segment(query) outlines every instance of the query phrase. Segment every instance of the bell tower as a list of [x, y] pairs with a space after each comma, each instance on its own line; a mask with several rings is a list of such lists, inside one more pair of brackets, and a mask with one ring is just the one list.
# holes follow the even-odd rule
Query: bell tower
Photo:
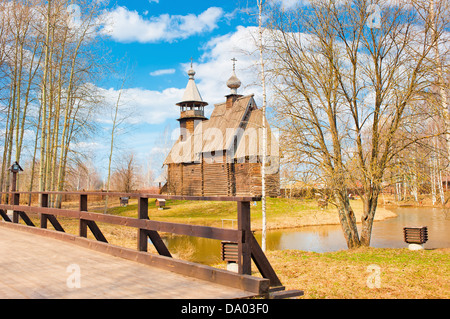
[[178, 120], [180, 123], [180, 127], [182, 136], [182, 140], [186, 140], [182, 133], [186, 131], [193, 135], [195, 128], [195, 124], [199, 121], [208, 120], [204, 115], [204, 109], [208, 104], [207, 102], [203, 101], [194, 79], [195, 73], [193, 69], [192, 62], [191, 58], [191, 67], [188, 73], [189, 78], [188, 83], [181, 101], [176, 104], [180, 107], [180, 117]]

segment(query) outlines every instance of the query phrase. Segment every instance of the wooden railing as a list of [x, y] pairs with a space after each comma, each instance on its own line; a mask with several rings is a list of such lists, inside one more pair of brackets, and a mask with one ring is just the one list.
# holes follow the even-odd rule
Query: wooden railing
[[[194, 274], [204, 279], [207, 275], [211, 279], [222, 281], [227, 284], [241, 287], [248, 290], [253, 289], [259, 292], [268, 291], [269, 286], [279, 290], [284, 288], [251, 231], [250, 202], [259, 201], [260, 197], [203, 197], [132, 193], [78, 192], [10, 192], [12, 204], [0, 204], [0, 214], [6, 223], [18, 224], [20, 217], [29, 228], [46, 229], [45, 234], [62, 239], [68, 238], [74, 242], [74, 236], [83, 239], [87, 238], [87, 228], [91, 231], [97, 241], [103, 244], [89, 245], [98, 250], [120, 255], [137, 260], [144, 259], [157, 266], [167, 267], [184, 274]], [[240, 277], [227, 275], [221, 270], [213, 271], [200, 267], [206, 274], [199, 274], [197, 269], [193, 263], [174, 260], [158, 232], [169, 233], [214, 239], [218, 240], [236, 242], [238, 246], [238, 273]], [[228, 229], [213, 227], [150, 220], [148, 213], [149, 199], [153, 198], [201, 201], [232, 201], [237, 203], [237, 229]], [[128, 217], [88, 212], [88, 199], [91, 195], [100, 196], [138, 198], [137, 218]], [[107, 239], [98, 226], [98, 222], [137, 228], [137, 253], [133, 254], [130, 250], [108, 244]], [[49, 208], [49, 196], [59, 194], [74, 195], [79, 196], [79, 210], [67, 209]], [[79, 222], [79, 235], [60, 236], [66, 232], [56, 217], [61, 217], [77, 218]], [[19, 205], [21, 194], [36, 194], [40, 196], [40, 207]], [[251, 264], [252, 258], [264, 279], [253, 281], [246, 276], [251, 275]], [[148, 237], [162, 258], [149, 257], [148, 250]], [[28, 215], [30, 213], [39, 214], [40, 226], [36, 227]], [[56, 231], [47, 231], [47, 222], [52, 224]], [[12, 219], [6, 214], [8, 210], [13, 211]], [[81, 241], [83, 245], [87, 245], [85, 241]], [[59, 236], [54, 235], [59, 232]]]

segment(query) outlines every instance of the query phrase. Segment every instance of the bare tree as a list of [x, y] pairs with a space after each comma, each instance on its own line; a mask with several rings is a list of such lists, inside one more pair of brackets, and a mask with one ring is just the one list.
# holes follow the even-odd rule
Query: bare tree
[[[96, 76], [101, 70], [104, 60], [100, 58], [97, 44], [100, 9], [100, 2], [95, 2], [64, 0], [3, 1], [0, 4], [2, 43], [6, 44], [0, 51], [0, 78], [3, 82], [0, 89], [8, 107], [0, 110], [0, 117], [5, 130], [0, 186], [3, 190], [9, 180], [6, 171], [15, 153], [15, 160], [20, 161], [25, 146], [29, 148], [34, 159], [30, 161], [32, 173], [28, 189], [32, 191], [35, 183], [34, 175], [39, 175], [39, 190], [63, 190], [67, 165], [71, 157], [76, 157], [79, 150], [74, 149], [78, 141], [87, 139], [90, 133], [95, 129], [93, 113], [98, 110], [99, 92], [93, 85]], [[35, 141], [26, 140], [26, 130], [35, 132]]]
[[[108, 158], [108, 165], [106, 185], [106, 190], [108, 194], [111, 185], [111, 171], [113, 155], [114, 148], [119, 128], [124, 121], [130, 116], [130, 113], [125, 112], [125, 115], [123, 112], [119, 113], [121, 110], [121, 100], [127, 75], [125, 71], [122, 81], [115, 104], [112, 114], [112, 124], [110, 144], [110, 150]], [[108, 195], [105, 198], [105, 205], [104, 212], [107, 213], [108, 201]]]
[[[431, 38], [432, 30], [427, 20], [428, 14], [413, 3], [403, 3], [393, 6], [387, 1], [379, 1], [378, 5], [383, 7], [383, 13], [375, 23], [367, 23], [372, 18], [368, 1], [360, 0], [348, 1], [312, 1], [305, 7], [290, 11], [277, 7], [273, 7], [271, 20], [274, 69], [273, 73], [277, 91], [278, 107], [277, 111], [283, 128], [286, 156], [299, 165], [313, 170], [321, 181], [322, 187], [330, 190], [332, 196], [330, 200], [337, 208], [346, 241], [349, 248], [370, 244], [373, 222], [385, 174], [396, 154], [426, 136], [398, 136], [400, 129], [418, 125], [414, 102], [422, 98], [430, 85], [432, 67], [429, 61], [434, 42]], [[364, 204], [361, 235], [358, 234], [355, 215], [349, 201], [349, 187], [359, 185], [361, 198]]]
[[[442, 18], [450, 15], [450, 5], [448, 1], [442, 1], [430, 0], [428, 4], [426, 1], [423, 5], [424, 12], [428, 12], [428, 17], [431, 29], [432, 29], [432, 38], [434, 59], [438, 89], [440, 101], [440, 107], [446, 127], [447, 150], [448, 154], [448, 161], [450, 161], [450, 118], [448, 106], [448, 97], [446, 83], [445, 74], [448, 74], [448, 63], [447, 58], [449, 54], [449, 49], [445, 50], [446, 44], [449, 40], [448, 36], [445, 36], [446, 32], [449, 26], [449, 19]], [[443, 47], [445, 51], [442, 52]]]
[[267, 139], [266, 116], [266, 107], [267, 103], [266, 92], [266, 86], [265, 65], [264, 60], [263, 27], [263, 9], [266, 1], [261, 0], [257, 0], [258, 12], [259, 10], [258, 19], [258, 45], [260, 56], [261, 78], [263, 93], [262, 116], [262, 130], [263, 134], [262, 141], [262, 164], [261, 171], [262, 193], [262, 250], [265, 252], [266, 248], [267, 216], [266, 215], [266, 172], [267, 150]]
[[138, 171], [139, 171], [139, 167], [136, 162], [135, 155], [131, 153], [129, 153], [122, 156], [116, 163], [116, 167], [111, 177], [111, 181], [114, 189], [123, 192], [129, 193], [139, 188], [140, 187], [140, 183]]

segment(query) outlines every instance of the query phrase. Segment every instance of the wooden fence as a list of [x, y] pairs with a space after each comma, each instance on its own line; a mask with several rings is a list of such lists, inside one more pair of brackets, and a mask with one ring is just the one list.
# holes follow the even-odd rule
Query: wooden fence
[[[131, 193], [77, 192], [10, 192], [12, 203], [7, 205], [0, 203], [0, 214], [6, 226], [26, 228], [31, 232], [42, 234], [58, 239], [70, 241], [99, 251], [108, 253], [187, 275], [261, 294], [285, 290], [251, 230], [250, 215], [250, 201], [260, 201], [260, 197], [213, 197], [179, 196], [152, 194]], [[201, 201], [232, 201], [237, 203], [237, 229], [229, 229], [150, 220], [148, 213], [148, 201], [153, 198]], [[162, 232], [228, 241], [237, 243], [238, 249], [238, 274], [219, 269], [186, 261], [174, 259], [160, 236], [158, 232]], [[88, 196], [104, 196], [138, 198], [137, 218], [88, 212]], [[137, 251], [109, 244], [106, 237], [96, 223], [99, 222], [137, 228]], [[79, 196], [79, 210], [48, 208], [49, 196], [58, 194]], [[56, 217], [61, 217], [76, 218], [79, 222], [79, 231], [78, 236], [65, 233], [64, 229]], [[38, 194], [40, 198], [40, 207], [20, 205], [20, 195]], [[160, 256], [148, 253], [148, 237], [151, 240]], [[263, 278], [251, 276], [251, 271], [252, 259]], [[38, 214], [40, 223], [38, 228], [29, 217], [29, 213]], [[87, 239], [87, 232], [88, 228], [92, 233], [97, 241]], [[48, 221], [52, 224], [56, 231], [47, 229]], [[8, 210], [13, 211], [12, 219], [7, 215]], [[19, 225], [20, 217], [26, 225]]]

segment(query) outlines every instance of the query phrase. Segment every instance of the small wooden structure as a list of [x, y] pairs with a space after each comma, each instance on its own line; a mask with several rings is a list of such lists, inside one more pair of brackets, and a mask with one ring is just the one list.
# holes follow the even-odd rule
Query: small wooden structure
[[409, 244], [417, 244], [421, 245], [427, 242], [428, 240], [428, 235], [427, 226], [424, 226], [420, 227], [405, 227], [403, 228], [404, 236], [404, 241]]
[[11, 191], [15, 191], [17, 187], [17, 177], [19, 172], [23, 171], [22, 167], [21, 167], [17, 161], [15, 161], [11, 166], [9, 169], [12, 173], [12, 178], [10, 186], [10, 189]]
[[164, 199], [163, 199], [160, 198], [156, 199], [155, 203], [159, 210], [163, 210], [166, 204], [166, 200]]
[[[184, 95], [181, 102], [177, 103], [180, 108], [180, 136], [173, 146], [164, 163], [168, 167], [167, 182], [167, 193], [175, 195], [204, 196], [262, 196], [262, 178], [261, 180], [263, 129], [262, 131], [263, 113], [257, 106], [252, 94], [245, 96], [237, 94], [237, 88], [241, 85], [234, 73], [227, 83], [232, 93], [227, 95], [224, 103], [215, 105], [214, 109], [209, 119], [205, 118], [204, 109], [208, 103], [203, 101], [194, 80], [195, 71], [189, 70], [189, 81]], [[271, 131], [269, 123], [265, 120], [267, 130], [266, 175], [266, 195], [275, 197], [280, 194], [279, 160], [278, 143]]]
[[221, 244], [221, 256], [223, 261], [237, 263], [238, 261], [238, 243], [236, 242], [222, 241]]
[[120, 197], [120, 205], [124, 207], [126, 207], [129, 203], [129, 197]]

